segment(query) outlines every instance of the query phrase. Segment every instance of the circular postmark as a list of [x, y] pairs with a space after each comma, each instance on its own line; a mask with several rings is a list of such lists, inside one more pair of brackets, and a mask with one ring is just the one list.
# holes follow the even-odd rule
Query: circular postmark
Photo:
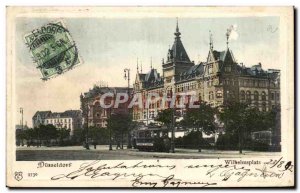
[[46, 80], [50, 78], [63, 73], [71, 69], [80, 63], [77, 47], [65, 25], [60, 21], [52, 23], [49, 23], [42, 27], [33, 31], [25, 37], [25, 41], [28, 46], [33, 57], [34, 62], [37, 63], [37, 68], [39, 68], [42, 74], [42, 79]]

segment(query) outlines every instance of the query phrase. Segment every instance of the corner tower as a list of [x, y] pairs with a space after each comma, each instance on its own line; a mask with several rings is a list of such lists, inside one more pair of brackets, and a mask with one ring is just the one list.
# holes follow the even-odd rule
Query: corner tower
[[171, 48], [169, 48], [166, 62], [162, 61], [163, 72], [163, 76], [165, 79], [165, 83], [171, 83], [173, 79], [175, 82], [178, 76], [183, 72], [187, 71], [190, 67], [194, 66], [194, 63], [190, 61], [189, 57], [184, 47], [180, 36], [181, 34], [179, 30], [178, 23], [178, 19], [177, 21], [176, 30], [174, 34], [175, 35], [175, 39], [173, 44]]

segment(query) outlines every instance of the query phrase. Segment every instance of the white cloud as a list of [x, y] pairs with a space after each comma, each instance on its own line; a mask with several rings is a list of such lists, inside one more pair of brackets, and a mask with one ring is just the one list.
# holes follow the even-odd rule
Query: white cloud
[[229, 27], [227, 32], [229, 36], [229, 40], [237, 40], [239, 36], [237, 29], [237, 24], [233, 24], [235, 25], [232, 25]]

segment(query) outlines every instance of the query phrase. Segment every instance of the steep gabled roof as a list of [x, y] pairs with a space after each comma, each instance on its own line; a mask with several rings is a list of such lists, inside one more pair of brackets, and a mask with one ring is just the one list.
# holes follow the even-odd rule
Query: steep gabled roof
[[195, 65], [189, 68], [188, 72], [187, 70], [187, 75], [195, 74], [198, 75], [202, 75], [204, 71], [204, 64], [205, 63], [201, 62], [197, 65]]
[[139, 74], [139, 81], [142, 82], [143, 86], [144, 87], [148, 88], [151, 87], [155, 87], [163, 85], [163, 78], [159, 75], [161, 74], [157, 72], [157, 70], [152, 68], [147, 74]]
[[195, 78], [196, 76], [200, 76], [203, 75], [204, 71], [204, 64], [205, 64], [204, 62], [200, 62], [200, 63], [191, 67], [186, 71], [180, 74], [179, 81], [183, 81]]
[[224, 62], [226, 55], [226, 51], [222, 51], [220, 52], [215, 50], [214, 49], [213, 54], [215, 60], [220, 60]]
[[60, 117], [58, 118], [74, 117], [80, 117], [81, 115], [81, 111], [79, 110], [66, 110], [68, 111], [60, 112], [55, 112], [48, 115], [47, 118], [56, 118]]
[[80, 116], [81, 114], [81, 110], [68, 110], [64, 112], [63, 111], [62, 116], [68, 116], [66, 117], [73, 116], [71, 117], [76, 116]]
[[225, 61], [227, 57], [227, 54], [230, 58], [231, 56], [232, 61], [236, 62], [235, 61], [235, 60], [232, 53], [228, 48], [227, 50], [223, 51], [219, 51], [215, 50], [211, 51], [213, 52], [213, 55], [215, 60], [219, 60], [223, 62], [225, 62]]
[[46, 117], [52, 113], [51, 111], [38, 111], [34, 114], [33, 118], [35, 118], [39, 115], [42, 117], [40, 118], [45, 118]]
[[171, 50], [168, 51], [172, 52], [173, 57], [175, 60], [176, 61], [180, 61], [191, 62], [187, 53], [180, 39], [180, 37], [176, 37], [173, 45]]
[[177, 21], [176, 32], [173, 34], [175, 35], [175, 39], [171, 49], [168, 50], [168, 61], [173, 61], [171, 60], [186, 62], [191, 62], [187, 53], [182, 43], [180, 35], [182, 34], [179, 31], [178, 23]]
[[145, 79], [143, 79], [147, 82], [160, 81], [161, 79], [160, 75], [157, 71], [156, 69], [152, 69], [145, 75]]

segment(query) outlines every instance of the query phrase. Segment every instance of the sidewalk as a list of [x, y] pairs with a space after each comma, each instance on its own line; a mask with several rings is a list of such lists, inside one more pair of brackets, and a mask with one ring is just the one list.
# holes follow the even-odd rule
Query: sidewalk
[[149, 152], [139, 151], [135, 149], [127, 149], [125, 145], [123, 150], [120, 149], [116, 150], [116, 146], [113, 146], [113, 150], [109, 151], [109, 145], [97, 145], [97, 150], [91, 145], [89, 150], [87, 150], [81, 146], [54, 147], [17, 147], [17, 150], [32, 150], [39, 151], [37, 150], [48, 151], [54, 150], [59, 151], [59, 150], [70, 151], [80, 151], [85, 152], [89, 151], [90, 153], [94, 152], [95, 153], [104, 153], [114, 155], [119, 155], [119, 156], [123, 155], [136, 157], [137, 156], [147, 158], [151, 157], [155, 159], [155, 158], [184, 159], [194, 159], [213, 158], [217, 159], [218, 158], [243, 158], [266, 157], [271, 157], [276, 156], [276, 157], [280, 156], [281, 152], [266, 152], [244, 151], [242, 155], [237, 151], [232, 151], [210, 150], [204, 149], [200, 152], [196, 149], [175, 149], [175, 153], [159, 152]]

